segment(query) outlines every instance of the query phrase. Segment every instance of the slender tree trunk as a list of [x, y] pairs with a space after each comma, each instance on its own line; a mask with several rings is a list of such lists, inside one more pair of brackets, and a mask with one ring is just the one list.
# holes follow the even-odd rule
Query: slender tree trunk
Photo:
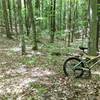
[[27, 12], [28, 10], [28, 6], [27, 2], [29, 1], [25, 0], [24, 0], [24, 4], [25, 12], [25, 25], [27, 33], [27, 36], [31, 35], [30, 34], [30, 24], [29, 19], [30, 21], [29, 12]]
[[23, 26], [23, 22], [22, 11], [21, 13], [22, 5], [21, 7], [22, 3], [21, 0], [17, 0], [18, 7], [18, 11], [19, 23], [19, 31], [21, 35], [21, 42], [22, 50], [22, 54], [23, 56], [26, 52], [24, 51], [26, 51], [25, 42], [25, 36]]
[[[3, 20], [3, 13], [2, 9], [3, 11], [2, 6], [2, 1], [0, 1], [0, 9], [1, 13], [0, 18], [0, 33], [3, 33], [3, 29], [4, 25]], [[1, 34], [0, 34], [1, 37], [3, 35]]]
[[17, 26], [18, 28], [17, 21], [17, 15], [16, 10], [17, 12], [16, 7], [16, 2], [17, 1], [13, 0], [13, 5], [14, 17], [14, 23], [16, 34], [17, 32], [16, 37], [18, 34], [18, 29]]
[[70, 10], [68, 23], [69, 34], [68, 35], [68, 48], [70, 46], [71, 38], [71, 28], [72, 16], [72, 12], [71, 7], [72, 3], [71, 0], [69, 2], [70, 6]]
[[75, 18], [76, 12], [76, 1], [74, 0], [73, 3], [74, 10], [73, 11], [73, 20], [72, 24], [71, 37], [71, 42], [75, 41], [74, 40], [74, 36], [75, 28], [75, 24], [76, 16]]
[[59, 0], [60, 4], [59, 2], [60, 6], [59, 5], [60, 10], [60, 14], [59, 23], [59, 29], [61, 32], [62, 28], [62, 0]]
[[55, 24], [56, 26], [55, 19], [55, 14], [56, 4], [56, 0], [51, 0], [51, 28], [50, 41], [52, 44], [54, 41], [54, 37], [56, 29], [56, 27]]
[[66, 27], [66, 0], [64, 0], [64, 6], [63, 19], [63, 28], [65, 31]]
[[35, 50], [39, 49], [38, 48], [37, 43], [37, 35], [36, 28], [35, 19], [33, 13], [33, 11], [32, 0], [28, 0], [27, 2], [28, 4], [28, 8], [29, 14], [32, 24], [33, 37], [33, 45], [32, 49]]
[[12, 37], [10, 31], [8, 18], [7, 5], [7, 4], [6, 0], [2, 0], [3, 11], [4, 21], [6, 30], [6, 34], [8, 38], [12, 39]]
[[12, 19], [12, 15], [11, 8], [11, 4], [10, 0], [7, 0], [7, 3], [9, 11], [9, 16], [10, 28], [10, 32], [12, 33], [13, 32]]

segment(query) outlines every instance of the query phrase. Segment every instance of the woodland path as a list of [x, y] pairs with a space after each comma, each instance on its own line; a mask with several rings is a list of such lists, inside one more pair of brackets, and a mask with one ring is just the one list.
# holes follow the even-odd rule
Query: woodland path
[[[78, 97], [78, 100], [100, 100], [100, 75], [99, 70], [93, 72], [94, 76], [90, 79], [76, 79], [72, 80], [64, 77], [65, 76], [54, 70], [47, 67], [44, 68], [40, 67], [39, 66], [41, 66], [41, 64], [38, 66], [39, 65], [33, 66], [35, 65], [31, 65], [31, 67], [22, 63], [22, 59], [25, 58], [21, 56], [20, 49], [18, 45], [17, 43], [16, 45], [16, 41], [1, 39], [0, 40], [0, 100], [77, 100]], [[35, 52], [35, 54], [41, 55], [41, 53], [39, 52]], [[31, 55], [28, 55], [28, 57], [31, 57]]]

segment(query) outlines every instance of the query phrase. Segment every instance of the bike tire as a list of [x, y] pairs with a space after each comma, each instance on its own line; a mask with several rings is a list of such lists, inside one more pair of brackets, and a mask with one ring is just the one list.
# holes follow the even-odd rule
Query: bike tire
[[[63, 71], [64, 71], [64, 73], [66, 76], [74, 76], [75, 78], [78, 78], [82, 76], [84, 72], [82, 68], [84, 67], [84, 63], [81, 61], [82, 60], [76, 57], [70, 57], [70, 58], [68, 58], [64, 63], [64, 65], [63, 65]], [[71, 68], [72, 66], [69, 66], [67, 65], [71, 61], [73, 62], [73, 61], [77, 61], [78, 63], [80, 63], [80, 66], [76, 68], [74, 68], [74, 70]], [[72, 73], [68, 72], [68, 66], [70, 69], [72, 69], [73, 75], [69, 75], [72, 74]], [[79, 71], [80, 73], [78, 74], [76, 73], [76, 71]], [[67, 65], [67, 66], [66, 65]]]

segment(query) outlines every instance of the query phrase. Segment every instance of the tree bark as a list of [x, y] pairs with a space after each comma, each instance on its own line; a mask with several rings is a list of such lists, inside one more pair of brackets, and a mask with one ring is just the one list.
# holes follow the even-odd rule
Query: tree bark
[[22, 6], [21, 0], [17, 0], [18, 7], [18, 11], [19, 23], [19, 31], [21, 35], [21, 43], [22, 51], [22, 55], [26, 54], [25, 39], [25, 35], [23, 31], [23, 21], [22, 12], [21, 11], [22, 7], [21, 4]]
[[7, 8], [7, 4], [6, 0], [2, 0], [3, 11], [4, 21], [5, 26], [6, 30], [6, 34], [8, 38], [12, 39], [12, 35], [11, 35], [9, 26], [8, 15]]
[[35, 19], [33, 13], [33, 11], [32, 0], [29, 0], [27, 1], [28, 5], [28, 9], [30, 18], [32, 23], [31, 22], [32, 26], [33, 36], [33, 45], [32, 49], [35, 50], [39, 49], [38, 48], [37, 43], [37, 37], [36, 26]]
[[97, 0], [91, 0], [90, 3], [90, 28], [89, 41], [89, 55], [93, 56], [97, 55], [97, 45], [98, 47], [97, 40]]

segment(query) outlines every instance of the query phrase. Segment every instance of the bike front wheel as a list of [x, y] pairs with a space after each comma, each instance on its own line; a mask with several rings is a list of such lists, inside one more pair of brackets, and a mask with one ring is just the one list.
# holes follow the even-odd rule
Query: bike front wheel
[[83, 69], [82, 68], [84, 67], [84, 63], [78, 58], [74, 57], [70, 57], [72, 58], [69, 58], [64, 62], [63, 69], [65, 75], [69, 77], [73, 77], [78, 78], [82, 76], [83, 74]]

